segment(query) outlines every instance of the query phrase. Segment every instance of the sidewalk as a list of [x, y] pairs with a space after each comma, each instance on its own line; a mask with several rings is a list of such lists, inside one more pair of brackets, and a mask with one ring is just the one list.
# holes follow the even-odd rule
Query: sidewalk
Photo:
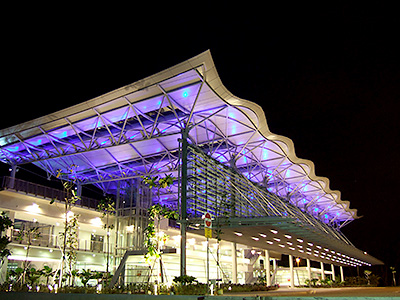
[[395, 297], [400, 299], [400, 286], [396, 287], [354, 287], [332, 288], [297, 288], [281, 287], [277, 290], [265, 291], [252, 292], [238, 293], [225, 293], [224, 296], [251, 297], [259, 296], [262, 297]]

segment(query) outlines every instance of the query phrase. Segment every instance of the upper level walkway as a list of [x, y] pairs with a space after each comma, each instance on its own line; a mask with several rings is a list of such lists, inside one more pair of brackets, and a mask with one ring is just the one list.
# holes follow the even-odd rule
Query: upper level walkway
[[[14, 191], [19, 193], [23, 193], [28, 195], [45, 199], [60, 201], [64, 200], [66, 196], [66, 191], [49, 187], [42, 185], [19, 179], [7, 176], [3, 176], [0, 181], [1, 185], [1, 190], [9, 190]], [[91, 209], [96, 209], [99, 202], [99, 200], [83, 196], [81, 196], [81, 199], [76, 202], [75, 205], [78, 206]]]

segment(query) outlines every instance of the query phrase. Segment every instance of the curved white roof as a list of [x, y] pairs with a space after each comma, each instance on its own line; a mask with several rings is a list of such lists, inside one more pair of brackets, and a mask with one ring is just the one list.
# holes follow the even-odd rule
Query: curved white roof
[[229, 92], [221, 82], [210, 53], [206, 52], [159, 73], [90, 100], [51, 114], [0, 131], [0, 160], [11, 165], [34, 163], [54, 175], [57, 169], [67, 169], [73, 164], [77, 165], [77, 175], [84, 184], [94, 183], [106, 191], [113, 189], [114, 180], [133, 178], [143, 175], [176, 172], [178, 164], [178, 141], [183, 127], [190, 125], [189, 140], [221, 162], [232, 165], [232, 160], [240, 172], [252, 181], [264, 184], [269, 191], [278, 195], [325, 222], [343, 226], [357, 217], [357, 210], [351, 209], [349, 201], [342, 201], [340, 192], [331, 190], [328, 178], [316, 176], [313, 162], [296, 156], [292, 140], [270, 132], [264, 112], [256, 103], [236, 97]]

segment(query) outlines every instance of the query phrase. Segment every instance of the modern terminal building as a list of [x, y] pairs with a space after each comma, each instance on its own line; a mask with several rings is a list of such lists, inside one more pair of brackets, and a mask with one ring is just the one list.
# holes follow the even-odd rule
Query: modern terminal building
[[[13, 239], [11, 246], [12, 253], [2, 271], [20, 266], [25, 259], [38, 268], [48, 265], [58, 269], [61, 258], [59, 233], [63, 231], [64, 212], [63, 207], [64, 191], [17, 179], [16, 172], [21, 165], [33, 164], [46, 171], [49, 177], [55, 177], [59, 169], [65, 173], [63, 180], [75, 180], [78, 195], [84, 185], [94, 185], [107, 194], [114, 194], [116, 213], [111, 220], [115, 225], [110, 234], [110, 243], [106, 246], [106, 233], [101, 213], [96, 210], [97, 201], [83, 196], [68, 213], [79, 214], [78, 249], [76, 268], [104, 271], [108, 252], [114, 282], [146, 282], [149, 277], [149, 266], [144, 260], [143, 231], [148, 221], [148, 209], [151, 205], [159, 203], [179, 212], [179, 220], [162, 220], [160, 227], [171, 238], [163, 244], [162, 267], [163, 279], [168, 285], [176, 275], [194, 275], [201, 283], [206, 281], [207, 240], [204, 236], [204, 214], [211, 213], [213, 228], [219, 230], [221, 242], [217, 243], [214, 235], [209, 244], [209, 278], [240, 283], [255, 283], [259, 277], [265, 276], [266, 284], [303, 285], [306, 279], [331, 277], [343, 281], [343, 267], [368, 266], [382, 262], [355, 247], [341, 232], [341, 228], [358, 218], [356, 210], [351, 208], [349, 202], [342, 200], [340, 192], [331, 190], [328, 178], [316, 176], [313, 162], [296, 157], [293, 143], [289, 138], [270, 133], [264, 111], [259, 105], [232, 95], [221, 82], [209, 50], [199, 55], [161, 72], [93, 99], [45, 116], [0, 131], [0, 160], [10, 166], [10, 176], [3, 178], [0, 194], [0, 210], [7, 212], [14, 222]], [[142, 176], [164, 176], [171, 173], [175, 180], [170, 187], [158, 190], [148, 188], [142, 181]], [[16, 239], [18, 232], [37, 226], [41, 232], [40, 238], [32, 239], [27, 256], [27, 239]], [[71, 166], [75, 166], [75, 172], [66, 175]], [[283, 260], [290, 262], [285, 266], [280, 265]]]

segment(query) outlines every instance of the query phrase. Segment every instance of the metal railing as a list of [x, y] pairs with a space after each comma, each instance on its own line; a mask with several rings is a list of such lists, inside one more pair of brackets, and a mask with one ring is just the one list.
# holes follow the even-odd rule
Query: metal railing
[[[7, 176], [3, 176], [1, 182], [1, 188], [4, 190], [11, 190], [24, 193], [28, 195], [32, 195], [36, 197], [53, 200], [62, 201], [66, 198], [66, 191], [57, 189], [34, 183], [27, 181]], [[81, 196], [81, 199], [76, 202], [75, 205], [93, 209], [96, 209], [99, 201], [95, 199], [83, 196]]]
[[[63, 248], [63, 239], [59, 235], [55, 234], [41, 234], [40, 237], [34, 238], [30, 241], [31, 246], [59, 249]], [[87, 251], [101, 253], [107, 253], [107, 245], [105, 241], [96, 241], [88, 239], [77, 239], [78, 245], [77, 250], [82, 251]], [[20, 231], [16, 229], [13, 229], [12, 232], [11, 240], [13, 244], [27, 245], [29, 244], [28, 239], [24, 236], [22, 239], [20, 236]], [[115, 245], [114, 243], [110, 243], [109, 248], [112, 254]]]

